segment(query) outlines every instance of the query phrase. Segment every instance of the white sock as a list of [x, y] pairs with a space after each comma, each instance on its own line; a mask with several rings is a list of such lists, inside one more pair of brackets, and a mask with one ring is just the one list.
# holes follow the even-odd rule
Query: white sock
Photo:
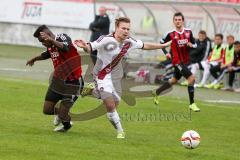
[[109, 120], [117, 131], [118, 133], [123, 132], [123, 129], [121, 123], [120, 118], [117, 112], [118, 111], [113, 111], [115, 112], [107, 112], [107, 116]]
[[203, 76], [201, 82], [201, 84], [205, 85], [208, 78], [210, 74], [210, 65], [209, 64], [205, 62], [206, 63], [202, 63], [202, 65], [204, 69]]

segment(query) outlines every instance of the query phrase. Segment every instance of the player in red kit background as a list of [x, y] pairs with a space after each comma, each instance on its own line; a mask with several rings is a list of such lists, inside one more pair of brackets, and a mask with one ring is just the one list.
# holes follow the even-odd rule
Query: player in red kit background
[[[72, 106], [77, 99], [81, 89], [83, 85], [81, 63], [81, 59], [69, 36], [65, 34], [59, 34], [55, 35], [51, 32], [47, 26], [43, 25], [38, 27], [34, 34], [34, 38], [38, 38], [39, 42], [41, 42], [43, 46], [47, 47], [47, 50], [40, 55], [33, 58], [25, 64], [31, 66], [37, 61], [43, 60], [51, 58], [54, 68], [54, 72], [47, 92], [45, 98], [43, 109], [43, 113], [49, 115], [56, 115], [53, 122], [56, 127], [54, 131], [60, 132], [64, 132], [71, 128], [72, 124], [71, 123], [71, 118], [69, 115], [69, 111]], [[55, 107], [59, 100], [60, 102], [59, 108]], [[59, 124], [62, 123], [62, 125]]]
[[168, 81], [170, 82], [166, 82], [156, 90], [154, 91], [153, 92], [154, 98], [154, 102], [155, 104], [159, 104], [159, 95], [164, 91], [167, 89], [171, 88], [172, 85], [176, 83], [183, 76], [187, 79], [188, 83], [188, 91], [190, 103], [189, 108], [194, 111], [200, 111], [200, 110], [194, 102], [194, 87], [195, 77], [187, 67], [190, 61], [189, 60], [189, 49], [191, 48], [195, 48], [197, 47], [191, 30], [186, 28], [184, 28], [184, 18], [183, 13], [179, 12], [174, 14], [173, 18], [173, 22], [175, 26], [175, 30], [169, 31], [166, 35], [161, 41], [165, 43], [169, 41], [172, 41], [171, 45], [171, 49], [170, 54], [171, 52], [172, 63], [174, 67], [174, 74], [173, 78]]

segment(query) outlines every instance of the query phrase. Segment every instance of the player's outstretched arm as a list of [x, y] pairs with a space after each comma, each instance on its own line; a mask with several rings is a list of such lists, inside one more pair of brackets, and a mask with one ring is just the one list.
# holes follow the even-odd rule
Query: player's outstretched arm
[[89, 43], [87, 43], [83, 40], [79, 39], [81, 40], [75, 40], [74, 43], [75, 43], [77, 47], [82, 48], [85, 52], [90, 53], [91, 52], [91, 48]]
[[33, 66], [36, 61], [44, 60], [50, 58], [50, 54], [46, 51], [47, 52], [44, 52], [40, 55], [33, 58], [27, 61], [26, 66], [29, 66], [27, 65], [32, 66]]
[[29, 65], [29, 66], [33, 66], [36, 61], [41, 60], [41, 56], [37, 56], [27, 61], [26, 66]]
[[146, 50], [150, 50], [161, 49], [167, 47], [171, 45], [172, 41], [168, 41], [170, 42], [167, 42], [163, 44], [159, 43], [155, 43], [145, 42], [144, 45], [143, 49]]

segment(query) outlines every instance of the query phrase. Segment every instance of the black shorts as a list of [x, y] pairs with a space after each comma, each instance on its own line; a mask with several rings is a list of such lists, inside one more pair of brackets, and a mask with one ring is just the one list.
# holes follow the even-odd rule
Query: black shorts
[[204, 70], [204, 69], [201, 62], [197, 62], [198, 65], [200, 70]]
[[69, 108], [73, 106], [74, 102], [78, 99], [78, 96], [76, 95], [66, 95], [60, 94], [50, 89], [52, 88], [48, 88], [48, 90], [45, 97], [45, 101], [50, 101], [56, 103], [61, 100], [64, 106], [69, 107]]
[[63, 104], [67, 107], [71, 107], [78, 98], [78, 96], [81, 92], [81, 90], [83, 87], [84, 83], [81, 77], [79, 80], [69, 81], [64, 81], [63, 83], [53, 78], [53, 80], [52, 80], [45, 97], [45, 101], [50, 101], [56, 103], [61, 100]]
[[187, 65], [181, 64], [177, 64], [179, 65], [174, 66], [174, 77], [178, 80], [183, 76], [187, 79], [192, 75], [191, 71], [188, 69]]

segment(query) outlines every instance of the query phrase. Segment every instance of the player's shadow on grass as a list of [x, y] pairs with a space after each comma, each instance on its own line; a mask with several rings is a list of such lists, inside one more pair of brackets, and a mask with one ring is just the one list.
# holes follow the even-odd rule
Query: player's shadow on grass
[[[97, 118], [106, 114], [107, 112], [105, 105], [103, 103], [91, 110], [86, 112], [77, 114], [71, 113], [70, 112], [70, 117], [71, 115], [73, 121], [85, 121]], [[128, 92], [124, 92], [121, 98], [128, 106], [136, 106], [136, 98], [140, 98], [147, 97], [151, 96], [151, 92], [150, 91], [146, 91], [144, 92], [139, 92], [135, 94], [135, 93]], [[173, 89], [171, 88], [169, 89], [160, 95], [163, 95], [171, 91]]]

